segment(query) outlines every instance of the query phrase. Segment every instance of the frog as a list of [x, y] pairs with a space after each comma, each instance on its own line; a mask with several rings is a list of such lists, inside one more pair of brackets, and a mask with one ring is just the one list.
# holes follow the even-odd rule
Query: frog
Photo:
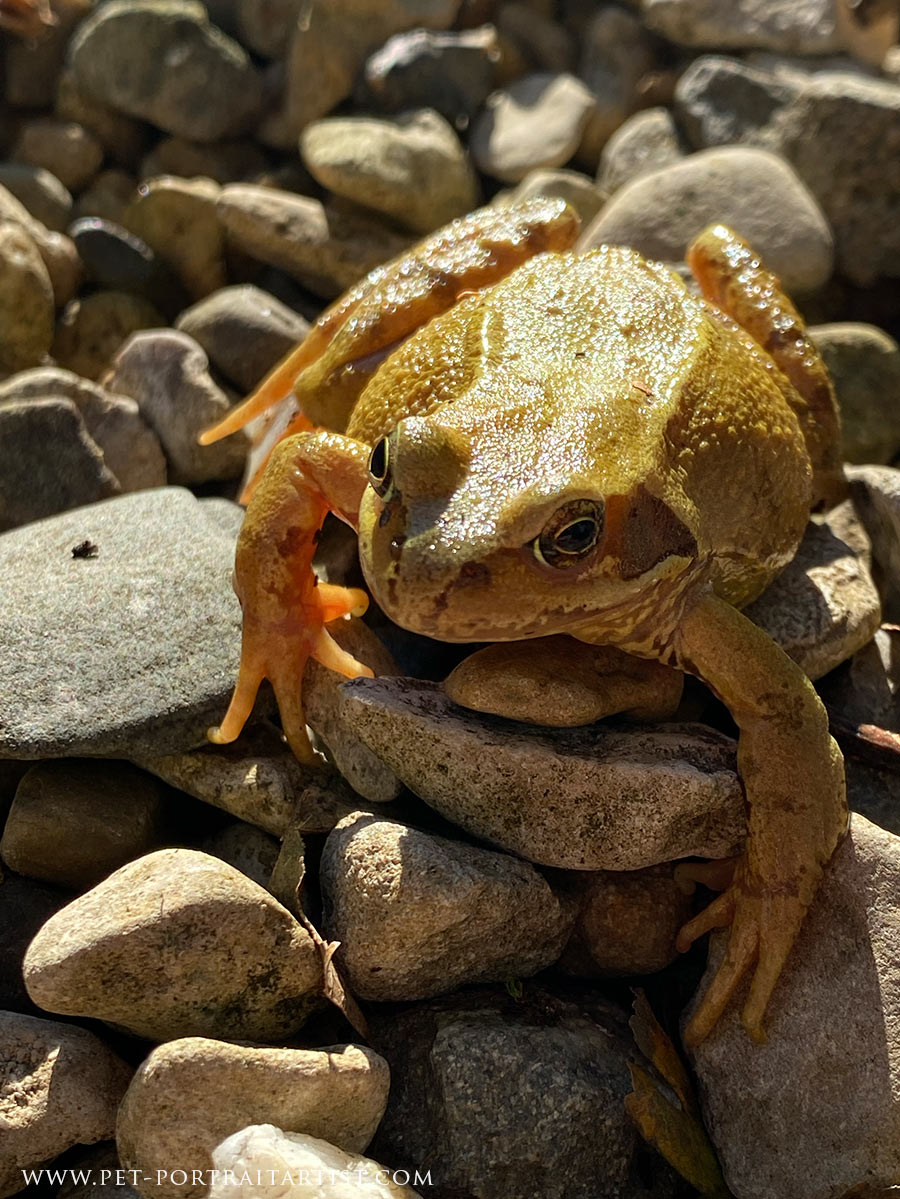
[[742, 1024], [761, 1043], [770, 999], [848, 819], [843, 762], [818, 695], [798, 665], [742, 612], [792, 558], [812, 511], [842, 495], [839, 419], [833, 387], [796, 308], [753, 248], [724, 224], [702, 229], [686, 250], [693, 288], [679, 271], [617, 244], [580, 249], [578, 216], [560, 199], [546, 198], [476, 210], [374, 271], [324, 311], [304, 342], [277, 366], [250, 397], [203, 437], [207, 443], [289, 404], [265, 468], [254, 481], [236, 551], [234, 584], [243, 609], [242, 658], [231, 704], [210, 740], [230, 743], [248, 720], [263, 678], [273, 685], [286, 740], [302, 762], [313, 759], [303, 714], [301, 682], [310, 657], [348, 678], [372, 673], [331, 636], [340, 619], [366, 611], [367, 591], [318, 581], [312, 567], [317, 537], [328, 512], [355, 529], [365, 584], [388, 618], [407, 629], [445, 642], [522, 643], [526, 650], [562, 639], [699, 678], [728, 709], [738, 730], [737, 763], [746, 799], [747, 838], [718, 895], [678, 934], [681, 951], [713, 929], [728, 929], [725, 955], [683, 1033], [688, 1046], [704, 1041], [743, 985]]

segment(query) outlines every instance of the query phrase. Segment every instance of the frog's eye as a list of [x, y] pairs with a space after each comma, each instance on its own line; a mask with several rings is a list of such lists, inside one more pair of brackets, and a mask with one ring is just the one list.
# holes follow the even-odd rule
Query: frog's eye
[[593, 500], [583, 499], [570, 502], [556, 511], [539, 536], [533, 543], [534, 556], [543, 564], [560, 569], [566, 569], [580, 565], [596, 546], [602, 534], [604, 519], [603, 503]]
[[379, 497], [386, 498], [392, 486], [392, 474], [388, 438], [382, 437], [375, 444], [371, 452], [369, 463], [369, 480], [373, 489]]

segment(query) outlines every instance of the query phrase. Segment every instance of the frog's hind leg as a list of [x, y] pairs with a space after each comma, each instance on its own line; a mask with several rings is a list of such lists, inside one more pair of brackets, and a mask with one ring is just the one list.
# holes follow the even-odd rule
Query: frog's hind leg
[[453, 306], [464, 292], [482, 289], [501, 280], [519, 265], [540, 252], [569, 249], [577, 238], [579, 221], [574, 211], [560, 199], [539, 198], [505, 208], [483, 208], [433, 233], [407, 253], [373, 271], [323, 313], [303, 343], [278, 364], [253, 393], [220, 422], [200, 435], [201, 444], [208, 444], [236, 431], [292, 394], [311, 424], [338, 431], [345, 431], [352, 407], [385, 357], [432, 318]]
[[309, 762], [314, 759], [305, 728], [301, 696], [303, 672], [310, 657], [349, 677], [373, 672], [339, 648], [329, 635], [326, 625], [343, 615], [361, 615], [368, 603], [365, 592], [317, 582], [311, 566], [318, 534], [328, 510], [355, 527], [360, 501], [367, 480], [368, 446], [347, 437], [323, 431], [291, 437], [276, 446], [269, 467], [249, 505], [236, 549], [234, 585], [243, 610], [242, 648], [239, 675], [230, 706], [220, 726], [209, 730], [209, 738], [218, 744], [235, 740], [249, 717], [261, 682], [268, 677], [274, 688], [286, 738], [298, 759]]
[[804, 321], [782, 289], [778, 278], [767, 269], [750, 246], [727, 226], [713, 225], [701, 233], [688, 248], [686, 259], [706, 299], [729, 316], [764, 349], [790, 383], [784, 394], [797, 415], [813, 468], [814, 503], [834, 504], [847, 494], [841, 463], [841, 438], [839, 412], [833, 387], [818, 350], [808, 335]]

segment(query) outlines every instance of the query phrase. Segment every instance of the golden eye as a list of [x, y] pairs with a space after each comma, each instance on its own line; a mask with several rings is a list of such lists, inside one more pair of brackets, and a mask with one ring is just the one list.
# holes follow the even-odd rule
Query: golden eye
[[533, 544], [534, 556], [543, 564], [559, 569], [567, 569], [580, 565], [597, 545], [603, 532], [604, 510], [602, 502], [584, 499], [569, 502], [556, 511]]
[[388, 439], [382, 436], [375, 444], [371, 452], [369, 463], [369, 480], [373, 489], [379, 497], [386, 498], [392, 486], [392, 475]]

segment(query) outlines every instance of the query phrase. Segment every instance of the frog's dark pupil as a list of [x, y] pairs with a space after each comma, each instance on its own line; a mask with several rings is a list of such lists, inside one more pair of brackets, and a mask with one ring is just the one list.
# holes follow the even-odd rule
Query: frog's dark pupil
[[371, 452], [369, 463], [369, 476], [370, 482], [376, 494], [383, 498], [387, 496], [391, 488], [390, 454], [386, 438], [381, 438], [376, 443]]
[[574, 522], [561, 530], [556, 537], [556, 545], [559, 550], [566, 553], [580, 553], [593, 545], [597, 535], [597, 522], [587, 517]]

